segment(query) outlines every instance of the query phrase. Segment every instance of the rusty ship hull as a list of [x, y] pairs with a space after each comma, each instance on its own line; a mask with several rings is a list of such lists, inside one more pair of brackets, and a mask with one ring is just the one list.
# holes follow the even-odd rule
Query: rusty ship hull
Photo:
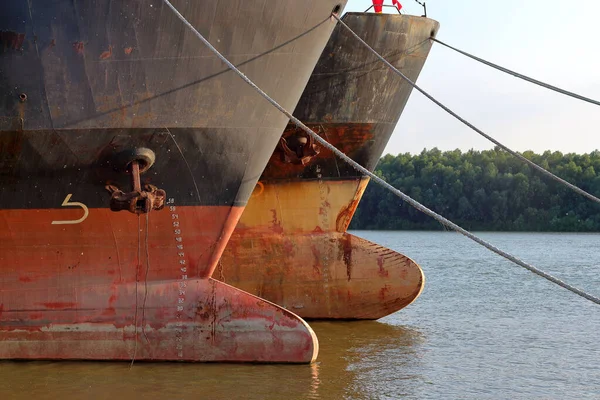
[[[281, 305], [307, 319], [377, 319], [406, 307], [420, 295], [424, 284], [424, 274], [417, 264], [401, 254], [345, 232], [369, 180], [316, 143], [291, 123], [286, 129], [279, 145], [273, 154], [229, 243], [216, 273], [216, 278]], [[398, 121], [413, 88], [391, 71], [356, 41], [344, 27], [337, 25], [293, 114], [329, 142], [369, 170], [374, 169]], [[343, 18], [344, 22], [413, 81], [417, 79], [431, 48], [429, 37], [437, 33], [440, 24], [430, 19], [403, 15], [348, 13]], [[238, 265], [253, 265], [249, 269], [238, 268]]]
[[[186, 28], [163, 2], [92, 0], [28, 1], [3, 2], [0, 12], [0, 358], [288, 362], [311, 362], [318, 353], [318, 341], [309, 326], [296, 315], [269, 302], [210, 278], [256, 183], [288, 121], [224, 65]], [[288, 0], [193, 2], [177, 0], [172, 3], [224, 54], [256, 83], [285, 106], [293, 109], [335, 24], [330, 13], [343, 7], [346, 1], [317, 0], [300, 2]]]

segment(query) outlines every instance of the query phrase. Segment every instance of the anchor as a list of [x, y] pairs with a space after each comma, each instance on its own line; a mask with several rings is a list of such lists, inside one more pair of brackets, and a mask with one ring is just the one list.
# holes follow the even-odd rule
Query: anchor
[[131, 176], [132, 191], [127, 193], [124, 192], [114, 185], [108, 185], [104, 187], [111, 193], [110, 208], [113, 211], [117, 211], [126, 210], [137, 215], [148, 213], [153, 210], [160, 210], [164, 208], [166, 196], [166, 192], [153, 185], [146, 184], [142, 191], [140, 175], [145, 172], [154, 164], [155, 158], [155, 154], [152, 150], [144, 148], [138, 148], [131, 152], [124, 153], [120, 156], [126, 160], [125, 169]]
[[317, 155], [318, 155], [320, 151], [316, 145], [313, 137], [299, 132], [285, 137], [281, 137], [278, 148], [281, 152], [281, 161], [288, 163], [305, 165]]

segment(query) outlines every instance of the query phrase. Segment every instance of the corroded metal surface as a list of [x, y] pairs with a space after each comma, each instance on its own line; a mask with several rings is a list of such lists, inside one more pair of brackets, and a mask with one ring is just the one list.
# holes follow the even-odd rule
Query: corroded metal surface
[[[0, 7], [0, 319], [0, 358], [61, 358], [150, 359], [200, 361], [274, 361], [309, 362], [316, 356], [316, 338], [302, 320], [272, 304], [209, 279], [252, 191], [288, 121], [232, 73], [160, 2], [95, 0], [5, 1]], [[335, 24], [329, 15], [340, 0], [302, 1], [282, 0], [197, 2], [174, 0], [174, 5], [223, 53], [255, 82], [289, 109], [294, 107]], [[157, 162], [134, 183], [134, 192], [148, 184], [165, 191], [164, 207], [128, 201], [127, 209], [151, 211], [142, 215], [109, 211], [111, 194], [106, 188], [131, 192], [131, 179], [119, 155], [143, 147], [155, 152]], [[180, 342], [189, 349], [178, 354]]]
[[[318, 319], [377, 319], [403, 308], [416, 299], [423, 289], [424, 276], [420, 267], [404, 255], [345, 232], [368, 181], [364, 179], [305, 181], [273, 184], [260, 182], [232, 236], [213, 277], [281, 305], [305, 318]], [[265, 208], [270, 213], [262, 213]], [[251, 264], [253, 268], [243, 268]]]
[[[403, 308], [417, 297], [423, 288], [423, 274], [418, 265], [400, 254], [344, 233], [352, 219], [368, 180], [346, 164], [341, 162], [329, 151], [302, 139], [305, 135], [290, 123], [283, 134], [286, 143], [295, 144], [292, 150], [302, 162], [294, 162], [288, 150], [278, 147], [272, 155], [223, 257], [216, 278], [225, 280], [287, 307], [304, 317], [313, 318], [376, 319]], [[382, 64], [344, 29], [338, 26], [322, 54], [294, 114], [320, 135], [360, 164], [373, 170], [391, 135], [411, 92], [412, 88]], [[428, 38], [438, 30], [438, 22], [426, 18], [396, 15], [347, 13], [343, 21], [414, 81], [419, 75], [431, 46]], [[254, 265], [253, 273], [239, 269], [236, 265]], [[311, 146], [310, 155], [302, 145]], [[387, 263], [382, 273], [382, 261]]]
[[[424, 286], [424, 275], [418, 265], [402, 254], [348, 233], [324, 232], [292, 235], [243, 235], [239, 238], [233, 237], [221, 261], [223, 267], [218, 266], [214, 277], [249, 292], [270, 300], [307, 319], [378, 319], [405, 307], [419, 296]], [[253, 269], [237, 267], [251, 261], [259, 267]]]
[[[316, 336], [307, 324], [295, 315], [264, 300], [212, 279], [188, 279], [184, 288], [176, 281], [150, 282], [144, 286], [131, 283], [115, 287], [99, 285], [77, 287], [66, 293], [48, 287], [28, 292], [27, 296], [7, 298], [5, 294], [0, 315], [3, 322], [0, 358], [21, 359], [86, 359], [109, 360], [154, 360], [277, 362], [309, 363], [315, 359], [318, 351]], [[177, 302], [182, 289], [186, 294], [185, 304]], [[53, 302], [37, 302], [49, 295]]]

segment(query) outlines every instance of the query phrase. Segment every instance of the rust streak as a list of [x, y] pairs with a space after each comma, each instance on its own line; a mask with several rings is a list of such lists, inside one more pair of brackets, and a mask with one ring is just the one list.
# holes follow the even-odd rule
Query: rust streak
[[101, 60], [105, 60], [111, 58], [112, 56], [112, 52], [113, 48], [112, 45], [109, 45], [108, 48], [108, 50], [101, 53], [100, 58]]
[[277, 210], [275, 209], [271, 209], [272, 217], [271, 226], [271, 230], [276, 233], [280, 233], [280, 235], [284, 231], [280, 220], [278, 220], [277, 215]]
[[352, 235], [345, 235], [342, 241], [343, 253], [343, 260], [346, 267], [346, 273], [349, 282], [351, 280], [352, 274]]
[[311, 250], [313, 254], [315, 260], [313, 265], [313, 269], [317, 274], [321, 275], [321, 270], [322, 266], [321, 261], [321, 255], [319, 251], [315, 245], [311, 246]]
[[84, 54], [84, 43], [81, 41], [77, 41], [79, 42], [74, 42], [72, 45], [76, 53], [82, 55]]
[[384, 263], [384, 259], [383, 256], [379, 256], [377, 259], [378, 269], [378, 275], [381, 277], [389, 277], [389, 272], [383, 267]]

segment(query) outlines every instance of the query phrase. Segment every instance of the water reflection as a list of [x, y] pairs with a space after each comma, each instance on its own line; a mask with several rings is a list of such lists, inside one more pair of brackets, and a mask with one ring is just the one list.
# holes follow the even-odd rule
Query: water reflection
[[373, 321], [361, 321], [363, 322], [331, 323], [313, 323], [312, 325], [318, 336], [321, 348], [318, 364], [320, 370], [321, 390], [316, 398], [334, 398], [369, 399], [387, 397], [396, 398], [400, 396], [414, 395], [415, 384], [411, 380], [419, 377], [411, 371], [419, 371], [419, 356], [426, 338], [419, 330]]
[[320, 342], [320, 356], [314, 365], [256, 365], [210, 364], [137, 363], [130, 369], [128, 363], [56, 362], [0, 362], [0, 399], [34, 398], [39, 399], [61, 398], [65, 400], [86, 398], [95, 399], [133, 398], [156, 399], [230, 399], [234, 398], [253, 399], [363, 399], [375, 397], [388, 380], [394, 383], [390, 388], [397, 394], [411, 394], [412, 385], [406, 379], [415, 368], [415, 357], [424, 338], [422, 334], [415, 330], [376, 322], [312, 323]]

